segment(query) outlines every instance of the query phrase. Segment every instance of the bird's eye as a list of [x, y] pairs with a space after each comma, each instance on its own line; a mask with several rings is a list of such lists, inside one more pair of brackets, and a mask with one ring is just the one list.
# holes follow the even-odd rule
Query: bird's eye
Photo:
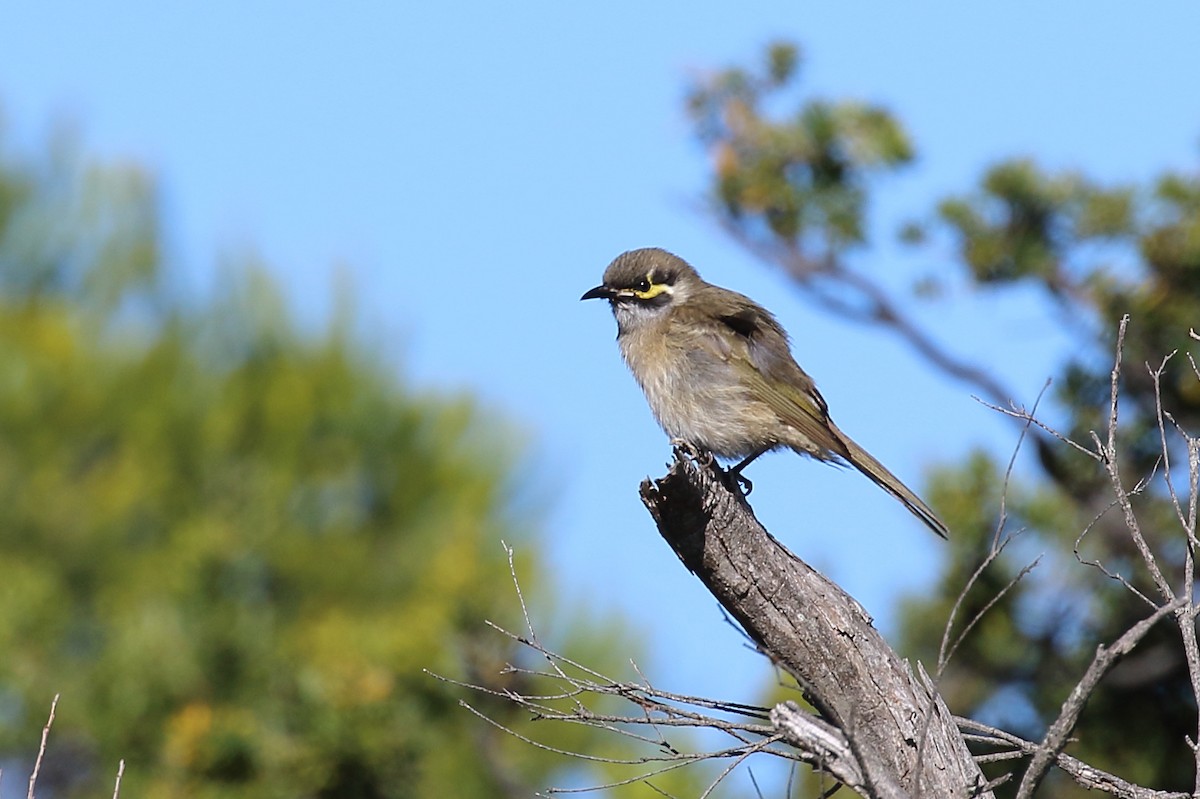
[[640, 292], [646, 292], [650, 290], [651, 285], [650, 281], [646, 278], [642, 278], [635, 286], [636, 290]]

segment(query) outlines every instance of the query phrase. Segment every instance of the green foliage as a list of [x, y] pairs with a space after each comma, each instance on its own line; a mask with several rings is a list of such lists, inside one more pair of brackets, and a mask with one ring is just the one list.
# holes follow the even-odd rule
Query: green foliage
[[[1091, 430], [1106, 435], [1112, 366], [1119, 318], [1130, 314], [1120, 382], [1121, 422], [1117, 437], [1123, 473], [1135, 481], [1162, 468], [1162, 441], [1157, 421], [1159, 401], [1184, 429], [1200, 430], [1200, 382], [1182, 353], [1195, 347], [1189, 336], [1200, 300], [1200, 177], [1171, 174], [1142, 186], [1106, 186], [1073, 172], [1052, 173], [1023, 158], [990, 168], [973, 194], [944, 201], [938, 207], [943, 228], [956, 242], [967, 277], [977, 286], [998, 292], [1020, 284], [1036, 286], [1057, 302], [1075, 343], [1053, 391], [1050, 419], [1073, 440], [1089, 445]], [[1146, 606], [1096, 569], [1081, 565], [1071, 553], [1082, 530], [1081, 559], [1100, 561], [1148, 595], [1155, 593], [1112, 503], [1112, 488], [1097, 463], [1047, 437], [1033, 435], [1043, 478], [1036, 491], [1012, 484], [1007, 497], [1008, 530], [1027, 528], [1023, 541], [991, 568], [967, 600], [961, 618], [969, 618], [1014, 575], [1019, 561], [1035, 550], [1050, 553], [1040, 567], [1013, 589], [967, 640], [946, 675], [947, 696], [958, 711], [987, 717], [1029, 737], [1038, 738], [1094, 655], [1096, 643], [1110, 643], [1146, 614]], [[1163, 789], [1188, 790], [1193, 786], [1185, 737], [1194, 733], [1196, 706], [1176, 632], [1165, 623], [1151, 632], [1136, 654], [1114, 671], [1092, 698], [1075, 733], [1071, 753], [1135, 782]], [[966, 539], [956, 549], [937, 598], [910, 604], [905, 635], [912, 650], [931, 653], [941, 635], [935, 628], [999, 522], [994, 508], [979, 525], [978, 512], [947, 511], [951, 528]], [[1181, 532], [1161, 482], [1152, 482], [1137, 500], [1137, 515], [1165, 573], [1174, 575], [1182, 568]], [[997, 481], [987, 486], [949, 469], [941, 478], [936, 505], [942, 508], [990, 507], [1001, 488]], [[1167, 362], [1158, 388], [1150, 372], [1177, 350], [1182, 354]], [[1073, 796], [1081, 791], [1063, 779], [1054, 795]], [[1172, 440], [1172, 463], [1187, 463], [1177, 438]]]
[[[209, 300], [174, 293], [163, 259], [154, 181], [134, 167], [81, 167], [65, 146], [41, 164], [0, 166], [0, 652], [0, 746], [10, 757], [30, 754], [53, 694], [63, 694], [48, 756], [59, 773], [100, 778], [126, 759], [125, 794], [144, 797], [212, 796], [415, 797], [529, 795], [575, 762], [522, 743], [457, 706], [461, 692], [424, 674], [424, 668], [502, 690], [522, 685], [502, 667], [525, 657], [482, 621], [520, 627], [502, 541], [523, 538], [511, 504], [509, 435], [465, 398], [422, 396], [356, 343], [344, 319], [317, 333], [305, 333], [286, 316], [286, 303], [263, 273], [247, 269]], [[603, 748], [592, 729], [562, 725], [551, 732], [556, 746], [579, 751]], [[529, 722], [508, 703], [483, 696], [476, 703], [497, 721], [528, 733]], [[45, 775], [39, 787], [56, 795], [95, 794], [96, 784], [54, 783]], [[520, 558], [526, 591], [536, 589], [536, 567]]]
[[956, 233], [963, 263], [970, 268], [973, 280], [984, 285], [1032, 279], [1055, 294], [1073, 288], [1074, 275], [1069, 273], [1071, 251], [1077, 247], [1117, 240], [1133, 232], [1133, 193], [1126, 188], [1103, 189], [1074, 174], [1047, 175], [1030, 160], [1021, 159], [994, 166], [983, 178], [979, 197], [946, 199], [938, 206], [942, 219]]
[[801, 58], [796, 47], [778, 43], [768, 49], [762, 75], [738, 69], [725, 70], [698, 82], [689, 92], [687, 105], [700, 139], [710, 150], [715, 175], [713, 193], [715, 208], [727, 224], [748, 238], [791, 247], [809, 246], [825, 255], [865, 241], [864, 216], [867, 183], [872, 173], [890, 171], [911, 160], [913, 154], [906, 133], [886, 109], [863, 103], [808, 100], [794, 114], [772, 114], [771, 108], [792, 96]]
[[[1184, 429], [1200, 430], [1200, 382], [1182, 353], [1166, 364], [1158, 387], [1151, 374], [1170, 353], [1195, 349], [1189, 336], [1200, 300], [1200, 218], [1196, 213], [1200, 179], [1172, 174], [1147, 186], [1107, 188], [1073, 174], [1049, 174], [1022, 160], [991, 169], [974, 197], [942, 203], [943, 220], [957, 240], [973, 281], [995, 290], [1024, 280], [1046, 291], [1061, 304], [1076, 342], [1053, 393], [1057, 426], [1076, 441], [1089, 443], [1091, 431], [1107, 430], [1111, 371], [1118, 319], [1130, 314], [1120, 385], [1122, 411], [1118, 439], [1122, 471], [1133, 481], [1162, 469], [1162, 441], [1156, 417], [1159, 402]], [[949, 694], [965, 712], [983, 712], [1032, 737], [1038, 737], [1092, 657], [1097, 643], [1110, 643], [1146, 613], [1146, 606], [1094, 569], [1083, 567], [1068, 555], [1081, 530], [1089, 530], [1080, 547], [1083, 559], [1100, 561], [1148, 595], [1155, 593], [1131, 545], [1118, 511], [1111, 510], [1112, 488], [1096, 463], [1043, 436], [1035, 441], [1044, 482], [1033, 497], [1010, 492], [1009, 508], [1030, 530], [1056, 556], [1018, 586], [999, 613], [1012, 614], [1018, 623], [1003, 636], [970, 638], [947, 676], [951, 685], [973, 684], [982, 689]], [[1136, 654], [1114, 671], [1091, 699], [1076, 733], [1071, 753], [1142, 785], [1190, 791], [1192, 779], [1184, 738], [1195, 730], [1196, 706], [1176, 632], [1164, 623], [1151, 632]], [[1179, 574], [1183, 562], [1182, 535], [1161, 483], [1152, 481], [1135, 506], [1144, 531], [1166, 574]], [[915, 603], [909, 616], [908, 639], [912, 647], [929, 652], [935, 640], [921, 622], [955, 590], [949, 582], [936, 603]], [[980, 488], [947, 476], [945, 493], [982, 500]], [[1186, 455], [1172, 438], [1172, 462], [1186, 464]], [[1005, 664], [1004, 653], [1022, 652], [1022, 664]], [[1063, 784], [1056, 795], [1073, 796], [1079, 789]], [[1016, 714], [1004, 712], [1005, 703], [1024, 708]], [[982, 547], [982, 535], [971, 534], [969, 542]], [[994, 584], [976, 589], [985, 598]]]
[[[987, 170], [973, 190], [937, 202], [934, 224], [907, 223], [899, 232], [901, 240], [937, 256], [951, 240], [957, 259], [916, 282], [916, 295], [935, 301], [951, 275], [995, 296], [1027, 296], [1031, 286], [1050, 297], [1072, 345], [1039, 416], [1087, 447], [1093, 430], [1107, 436], [1110, 382], [1119, 319], [1130, 314], [1120, 378], [1121, 422], [1116, 439], [1127, 485], [1165, 470], [1157, 412], [1160, 403], [1183, 430], [1200, 431], [1200, 379], [1185, 354], [1195, 352], [1200, 303], [1200, 175], [1174, 172], [1141, 184], [1109, 186], [1076, 171], [1050, 171], [1029, 158], [1007, 160]], [[1147, 604], [1082, 559], [1099, 561], [1149, 596], [1155, 595], [1114, 500], [1108, 477], [1096, 462], [1035, 429], [1025, 443], [1036, 450], [1037, 479], [1008, 479], [994, 456], [978, 452], [941, 471], [928, 495], [952, 530], [950, 554], [935, 596], [907, 602], [902, 648], [934, 663], [953, 603], [989, 548], [1002, 518], [1008, 531], [1023, 531], [987, 569], [958, 611], [956, 631], [980, 612], [1042, 552], [1042, 563], [1003, 595], [964, 639], [940, 682], [953, 711], [991, 721], [1038, 740], [1102, 642], [1107, 645], [1148, 613]], [[796, 79], [783, 45], [768, 50], [766, 78], [734, 67], [702, 82], [688, 101], [698, 136], [712, 154], [711, 190], [717, 222], [750, 250], [784, 268], [806, 297], [854, 322], [872, 321], [900, 335], [935, 367], [1003, 406], [1011, 399], [1000, 377], [942, 350], [874, 275], [849, 268], [840, 254], [849, 245], [863, 243], [871, 174], [892, 171], [912, 157], [901, 123], [882, 109], [844, 103], [783, 97], [778, 93]], [[1195, 734], [1197, 709], [1178, 635], [1164, 622], [1106, 679], [1089, 703], [1067, 751], [1141, 785], [1184, 792], [1194, 788], [1187, 739]], [[1136, 498], [1134, 509], [1162, 570], [1177, 582], [1185, 556], [1184, 536], [1161, 479], [1149, 482]], [[1177, 487], [1187, 486], [1187, 453], [1174, 435], [1168, 449]], [[1084, 793], [1059, 774], [1048, 792], [1065, 797]], [[988, 766], [995, 774], [1012, 768], [1002, 763]]]

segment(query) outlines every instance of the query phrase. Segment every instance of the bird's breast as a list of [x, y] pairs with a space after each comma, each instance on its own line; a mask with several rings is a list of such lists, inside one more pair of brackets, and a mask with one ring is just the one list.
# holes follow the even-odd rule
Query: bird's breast
[[621, 336], [619, 340], [624, 359], [640, 385], [658, 422], [669, 437], [682, 440], [726, 458], [739, 458], [778, 445], [779, 422], [773, 411], [753, 394], [740, 378], [734, 365], [687, 335], [654, 335], [652, 331], [632, 331]]

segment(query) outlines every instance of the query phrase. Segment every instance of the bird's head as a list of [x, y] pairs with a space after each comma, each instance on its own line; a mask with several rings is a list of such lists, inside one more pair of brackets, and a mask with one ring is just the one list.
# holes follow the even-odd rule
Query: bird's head
[[657, 248], [645, 248], [625, 252], [612, 261], [604, 272], [602, 284], [584, 293], [580, 300], [595, 299], [608, 300], [618, 323], [619, 332], [623, 333], [638, 326], [663, 317], [670, 308], [684, 302], [703, 282], [694, 268], [681, 258], [665, 250]]

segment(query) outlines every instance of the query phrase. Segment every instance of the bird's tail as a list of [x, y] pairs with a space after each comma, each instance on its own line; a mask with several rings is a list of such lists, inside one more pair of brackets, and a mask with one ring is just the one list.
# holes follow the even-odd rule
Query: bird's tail
[[847, 461], [879, 486], [898, 500], [934, 532], [944, 539], [948, 537], [948, 528], [922, 499], [869, 453], [844, 434], [837, 430], [837, 435], [846, 448], [844, 455]]

